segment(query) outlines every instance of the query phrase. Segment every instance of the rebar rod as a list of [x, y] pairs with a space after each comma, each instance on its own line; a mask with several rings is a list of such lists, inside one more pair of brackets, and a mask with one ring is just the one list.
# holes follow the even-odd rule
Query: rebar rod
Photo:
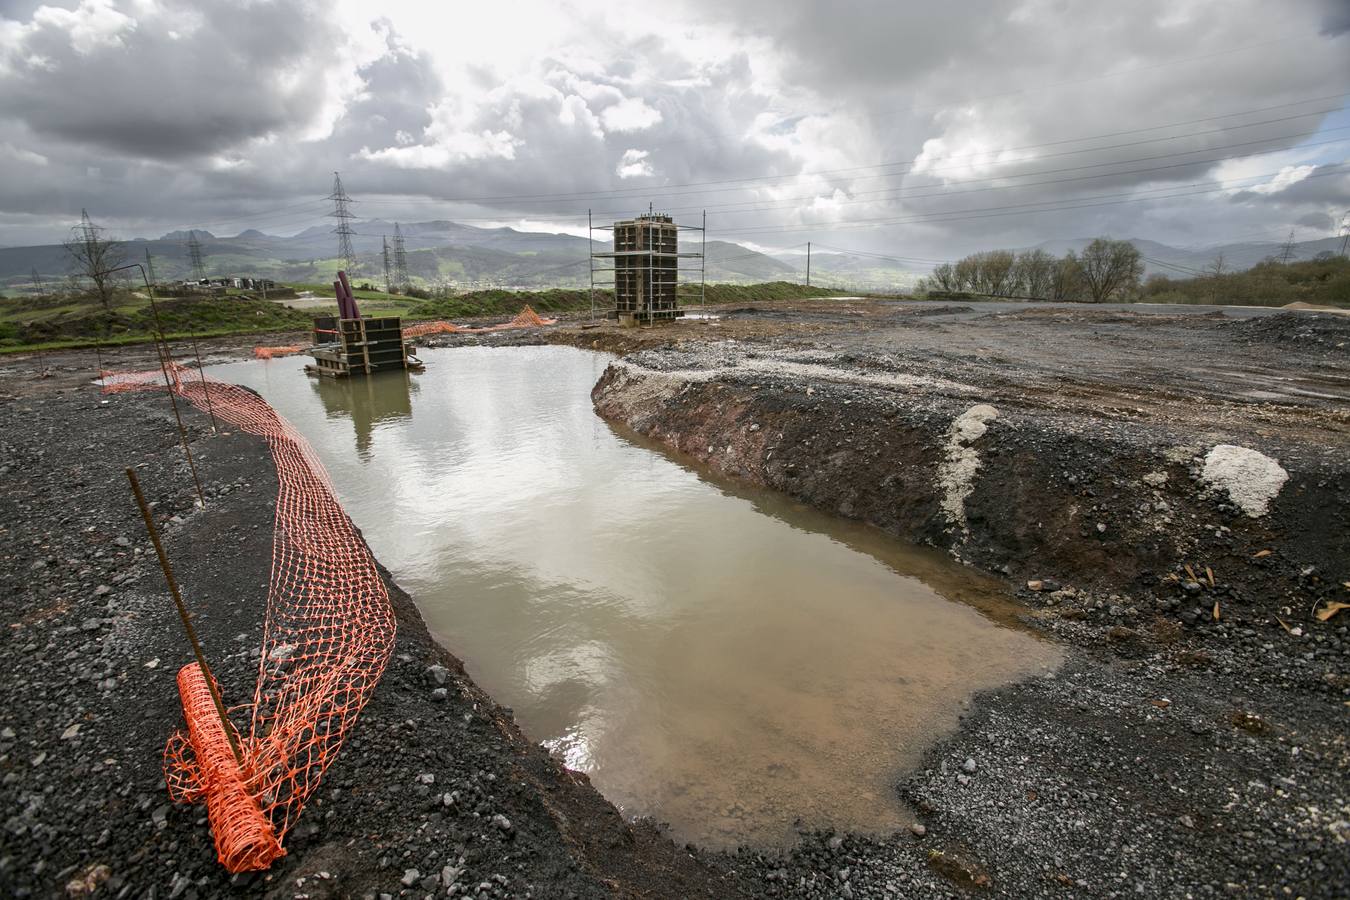
[[152, 515], [133, 469], [129, 466], [125, 470], [147, 530], [159, 560], [169, 589], [198, 664], [202, 672], [237, 764], [242, 771], [244, 763], [236, 732], [228, 717], [216, 683], [206, 659], [155, 526]]
[[188, 461], [201, 508], [205, 508], [204, 494], [190, 449], [186, 433], [176, 401], [175, 394], [169, 373], [169, 361], [171, 361], [171, 355], [162, 331], [159, 336], [165, 345], [160, 353], [160, 365], [165, 379], [166, 387], [174, 414], [183, 448]]
[[191, 336], [192, 345], [198, 368], [199, 374], [207, 404], [209, 416], [210, 416], [214, 433], [219, 433], [218, 423], [214, 415], [213, 406], [209, 393], [209, 387], [207, 381], [204, 376], [201, 359], [196, 340], [194, 335]]

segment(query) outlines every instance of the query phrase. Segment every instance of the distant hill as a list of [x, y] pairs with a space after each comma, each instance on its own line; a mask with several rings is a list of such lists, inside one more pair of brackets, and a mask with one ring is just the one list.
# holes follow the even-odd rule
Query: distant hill
[[[444, 279], [479, 286], [531, 287], [588, 285], [588, 239], [574, 235], [520, 231], [509, 227], [485, 228], [439, 220], [401, 224], [411, 277], [429, 283]], [[269, 277], [280, 281], [325, 283], [331, 281], [338, 266], [335, 259], [336, 239], [329, 226], [314, 226], [292, 236], [276, 236], [251, 228], [232, 237], [221, 237], [203, 229], [193, 231], [202, 248], [206, 271], [209, 276], [243, 275]], [[707, 279], [714, 282], [747, 283], [794, 278], [793, 266], [735, 243], [712, 241], [707, 244]], [[35, 268], [47, 282], [58, 283], [71, 271], [68, 256], [60, 244], [0, 248], [0, 286], [26, 291]], [[127, 261], [143, 262], [148, 250], [159, 280], [176, 280], [191, 274], [187, 248], [189, 231], [175, 231], [156, 239], [126, 240]], [[383, 279], [382, 238], [393, 236], [394, 224], [380, 220], [360, 221], [353, 242], [360, 264], [358, 278], [378, 283]], [[697, 260], [683, 260], [683, 268], [696, 278]]]
[[[1184, 276], [1186, 269], [1200, 271], [1213, 262], [1221, 252], [1224, 257], [1224, 266], [1227, 271], [1238, 271], [1248, 269], [1270, 257], [1278, 257], [1284, 248], [1282, 242], [1245, 242], [1215, 245], [1201, 248], [1179, 248], [1141, 238], [1130, 238], [1130, 242], [1143, 254], [1147, 274], [1159, 273], [1174, 276]], [[1290, 262], [1310, 260], [1323, 252], [1340, 253], [1342, 239], [1333, 237], [1295, 243]], [[1080, 238], [1072, 240], [1048, 241], [1035, 246], [1059, 257], [1071, 249], [1080, 253], [1092, 238]]]

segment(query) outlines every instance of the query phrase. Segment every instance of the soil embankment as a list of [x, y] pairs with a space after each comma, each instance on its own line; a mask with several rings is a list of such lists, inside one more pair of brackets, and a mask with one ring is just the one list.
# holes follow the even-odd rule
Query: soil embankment
[[[52, 354], [44, 360], [11, 360], [0, 375], [0, 528], [7, 644], [0, 656], [0, 797], [5, 807], [0, 885], [9, 894], [186, 897], [231, 894], [282, 896], [604, 896], [954, 897], [985, 888], [995, 896], [1340, 896], [1350, 881], [1350, 759], [1344, 727], [1350, 684], [1349, 611], [1322, 623], [1313, 611], [1346, 596], [1347, 327], [1339, 318], [1290, 316], [1247, 321], [1086, 311], [981, 312], [977, 309], [836, 301], [726, 310], [718, 323], [641, 331], [580, 327], [441, 340], [441, 344], [559, 342], [631, 353], [596, 388], [599, 411], [731, 475], [770, 485], [826, 509], [951, 551], [1017, 585], [1031, 624], [1067, 644], [1070, 659], [1058, 673], [983, 695], [897, 790], [922, 815], [922, 826], [887, 838], [813, 834], [785, 853], [703, 854], [676, 848], [649, 827], [628, 825], [586, 782], [544, 755], [429, 637], [410, 599], [390, 583], [400, 627], [392, 663], [272, 873], [228, 879], [218, 867], [202, 809], [170, 805], [159, 769], [159, 748], [181, 717], [172, 674], [188, 655], [120, 471], [138, 466], [219, 675], [236, 700], [252, 686], [269, 565], [275, 481], [264, 445], [248, 437], [212, 435], [206, 415], [186, 415], [209, 506], [194, 513], [190, 480], [163, 395], [102, 396], [87, 381], [94, 354]], [[123, 351], [113, 368], [149, 368], [155, 360], [147, 350]]]
[[[777, 489], [837, 515], [866, 521], [898, 537], [942, 547], [972, 564], [1008, 577], [1027, 605], [1027, 621], [1071, 645], [1062, 673], [990, 694], [900, 790], [930, 817], [921, 838], [936, 868], [1016, 897], [1061, 892], [1336, 896], [1350, 883], [1345, 703], [1350, 694], [1350, 643], [1344, 618], [1317, 616], [1347, 598], [1350, 552], [1349, 324], [1335, 317], [1247, 319], [1034, 309], [988, 314], [897, 305], [872, 309], [870, 326], [718, 344], [681, 344], [638, 351], [612, 365], [593, 392], [598, 412], [724, 473]], [[847, 882], [858, 895], [914, 876], [904, 842], [850, 839], [833, 856], [830, 845], [787, 854], [778, 870], [787, 895], [793, 884], [825, 896]], [[817, 877], [835, 859], [834, 883]]]

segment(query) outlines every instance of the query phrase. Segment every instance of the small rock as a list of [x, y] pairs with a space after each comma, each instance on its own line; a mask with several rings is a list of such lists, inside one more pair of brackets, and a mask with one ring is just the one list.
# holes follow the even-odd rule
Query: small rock
[[1034, 579], [1027, 582], [1027, 588], [1032, 591], [1039, 592], [1044, 589], [1044, 583], [1042, 580]]
[[447, 668], [438, 664], [427, 667], [428, 673], [434, 681], [436, 685], [443, 686], [446, 682], [448, 678], [449, 672]]
[[419, 880], [420, 876], [419, 870], [414, 868], [405, 870], [401, 880], [401, 884], [406, 887], [410, 887]]
[[926, 836], [926, 827], [920, 823], [915, 823], [910, 826], [910, 830], [913, 835], [920, 838]]
[[66, 728], [61, 734], [60, 739], [64, 741], [73, 739], [78, 736], [81, 727], [79, 723], [74, 723]]
[[499, 814], [497, 814], [492, 817], [493, 824], [501, 830], [509, 832], [512, 828], [512, 824], [506, 816]]
[[838, 835], [835, 835], [828, 839], [827, 844], [827, 848], [832, 851], [837, 851], [842, 847], [843, 837]]
[[972, 757], [968, 757], [962, 765], [963, 771], [967, 773], [974, 773], [977, 768], [976, 762]]

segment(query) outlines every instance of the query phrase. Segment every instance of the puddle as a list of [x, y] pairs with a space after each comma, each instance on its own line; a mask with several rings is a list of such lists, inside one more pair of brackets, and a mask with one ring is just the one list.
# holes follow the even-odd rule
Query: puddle
[[305, 377], [302, 357], [213, 366], [211, 375], [255, 388], [308, 437], [333, 477], [339, 496], [380, 559], [416, 600], [432, 631], [465, 662], [474, 679], [514, 713], [528, 735], [553, 749], [627, 814], [669, 823], [673, 838], [710, 847], [791, 844], [799, 827], [884, 832], [912, 822], [892, 787], [929, 745], [953, 728], [969, 695], [1059, 663], [1056, 648], [1012, 627], [997, 586], [939, 555], [803, 508], [780, 495], [723, 483], [605, 424], [592, 410], [588, 393], [612, 357], [564, 347], [426, 350], [426, 373], [337, 382]]

